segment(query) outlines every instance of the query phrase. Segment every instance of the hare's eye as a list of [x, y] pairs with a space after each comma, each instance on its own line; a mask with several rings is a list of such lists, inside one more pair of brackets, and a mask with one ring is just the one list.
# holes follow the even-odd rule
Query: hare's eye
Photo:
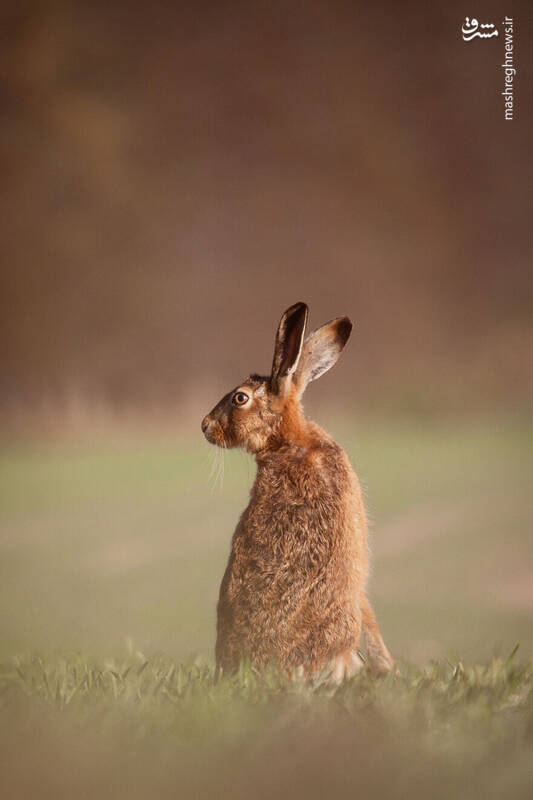
[[233, 395], [232, 401], [235, 406], [241, 406], [245, 405], [248, 401], [249, 397], [246, 393], [242, 391], [238, 391]]

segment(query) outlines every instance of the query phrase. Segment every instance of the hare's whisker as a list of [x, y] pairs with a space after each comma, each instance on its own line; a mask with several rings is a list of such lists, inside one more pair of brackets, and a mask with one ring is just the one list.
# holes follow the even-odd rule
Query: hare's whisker
[[216, 447], [214, 465], [214, 470], [213, 479], [211, 487], [211, 493], [214, 493], [217, 488], [219, 484], [222, 468], [223, 470], [223, 452], [222, 447]]
[[219, 456], [218, 452], [218, 448], [214, 448], [211, 452], [211, 467], [208, 479], [208, 484], [212, 494], [216, 485], [216, 477], [218, 470]]
[[225, 450], [226, 448], [224, 444], [220, 449], [219, 472], [217, 477], [220, 483], [220, 493], [223, 489], [224, 478], [225, 462]]

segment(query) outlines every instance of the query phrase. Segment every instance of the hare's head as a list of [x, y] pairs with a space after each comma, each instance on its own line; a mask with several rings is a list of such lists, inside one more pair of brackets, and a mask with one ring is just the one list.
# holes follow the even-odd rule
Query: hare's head
[[301, 302], [293, 305], [283, 314], [277, 332], [272, 368], [270, 376], [250, 375], [235, 388], [223, 397], [202, 422], [202, 429], [208, 441], [221, 447], [241, 447], [252, 453], [257, 453], [269, 447], [277, 447], [283, 440], [297, 439], [301, 429], [301, 416], [300, 398], [309, 382], [319, 377], [335, 364], [351, 333], [352, 324], [347, 317], [340, 317], [329, 322], [317, 329], [305, 339], [305, 333], [308, 311], [307, 305]]

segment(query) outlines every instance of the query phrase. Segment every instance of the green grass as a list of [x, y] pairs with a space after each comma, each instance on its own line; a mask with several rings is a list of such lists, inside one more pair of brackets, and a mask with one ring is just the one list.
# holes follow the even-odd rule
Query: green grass
[[[213, 488], [208, 478], [214, 450], [196, 438], [142, 432], [86, 438], [5, 442], [0, 455], [0, 737], [2, 797], [140, 797], [348, 797], [371, 793], [380, 797], [527, 798], [532, 794], [533, 514], [531, 487], [532, 426], [528, 423], [503, 419], [471, 424], [333, 420], [326, 423], [351, 456], [364, 487], [372, 526], [373, 571], [370, 593], [387, 643], [401, 664], [401, 675], [378, 682], [364, 674], [335, 691], [290, 685], [272, 676], [263, 684], [249, 671], [215, 686], [212, 673], [216, 598], [234, 526], [246, 502], [254, 471], [253, 461], [237, 453], [227, 453], [224, 483]], [[519, 653], [505, 663], [518, 641]]]
[[528, 798], [533, 787], [533, 664], [520, 665], [511, 657], [473, 666], [443, 662], [421, 667], [401, 667], [401, 674], [376, 681], [365, 673], [336, 689], [294, 684], [272, 673], [261, 680], [248, 668], [216, 685], [210, 663], [179, 664], [171, 659], [135, 654], [102, 662], [79, 655], [11, 659], [0, 666], [2, 771], [3, 797], [97, 797], [152, 798], [183, 797], [230, 798], [355, 797], [363, 793], [376, 797]]

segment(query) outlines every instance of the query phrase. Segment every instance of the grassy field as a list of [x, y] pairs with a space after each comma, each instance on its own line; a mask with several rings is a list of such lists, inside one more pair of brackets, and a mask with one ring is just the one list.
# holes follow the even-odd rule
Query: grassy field
[[2, 694], [2, 797], [227, 798], [349, 798], [364, 793], [372, 797], [493, 798], [530, 798], [533, 785], [533, 668], [496, 660], [483, 667], [442, 664], [424, 668], [404, 667], [401, 675], [376, 682], [364, 674], [337, 689], [291, 686], [271, 675], [260, 683], [249, 669], [215, 686], [212, 667], [203, 663], [185, 667], [165, 658], [146, 659], [141, 653], [123, 659], [96, 662], [80, 655], [42, 660], [19, 659], [1, 668], [0, 687]]
[[0, 457], [1, 526], [0, 551], [0, 744], [5, 797], [189, 797], [352, 796], [364, 789], [385, 797], [530, 797], [533, 790], [533, 554], [531, 484], [532, 428], [521, 421], [501, 420], [476, 424], [330, 421], [330, 427], [349, 452], [364, 485], [372, 524], [373, 575], [370, 593], [386, 640], [400, 663], [400, 675], [380, 682], [363, 675], [336, 691], [287, 685], [274, 676], [261, 686], [249, 671], [215, 687], [212, 674], [215, 602], [234, 524], [245, 503], [254, 472], [253, 462], [238, 453], [227, 454], [223, 482], [220, 463], [209, 480], [214, 451], [194, 438], [151, 432], [5, 442]]

